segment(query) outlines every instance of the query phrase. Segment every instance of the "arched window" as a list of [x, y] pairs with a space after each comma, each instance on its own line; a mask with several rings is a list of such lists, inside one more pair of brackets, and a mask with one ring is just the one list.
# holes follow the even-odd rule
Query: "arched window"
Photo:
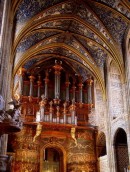
[[129, 161], [128, 152], [127, 139], [126, 132], [121, 128], [119, 128], [116, 133], [115, 136], [114, 140], [115, 150], [116, 166], [116, 170], [117, 172], [121, 172], [125, 170], [124, 169], [128, 167]]

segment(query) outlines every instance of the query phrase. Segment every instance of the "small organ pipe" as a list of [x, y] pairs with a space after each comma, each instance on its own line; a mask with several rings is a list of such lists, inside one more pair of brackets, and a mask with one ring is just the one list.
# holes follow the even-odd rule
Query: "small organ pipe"
[[52, 104], [53, 106], [53, 101], [52, 101], [48, 104], [50, 104], [49, 112], [50, 118], [50, 122], [54, 121], [53, 120], [53, 109]]
[[60, 76], [62, 68], [61, 65], [61, 61], [59, 64], [56, 59], [55, 64], [56, 65], [52, 67], [55, 69], [55, 99], [59, 99], [60, 97]]
[[75, 85], [73, 85], [72, 90], [73, 94], [72, 92], [73, 96], [74, 101], [76, 97], [75, 91], [76, 89]]
[[40, 98], [41, 92], [41, 76], [39, 74], [37, 84], [38, 84], [38, 88], [37, 97]]
[[63, 115], [64, 121], [63, 119], [65, 125], [66, 121], [66, 116], [67, 110], [66, 109], [67, 103], [66, 102], [62, 105], [64, 106]]
[[68, 74], [66, 74], [66, 83], [65, 81], [66, 89], [66, 100], [68, 103], [69, 99], [69, 86], [70, 84]]
[[83, 84], [81, 82], [79, 85], [79, 102], [82, 103], [83, 99], [83, 95], [82, 90]]
[[45, 98], [48, 99], [48, 86], [49, 78], [48, 80], [49, 74], [47, 69], [46, 74], [46, 76], [44, 80], [45, 82]]
[[33, 96], [33, 84], [35, 77], [31, 75], [29, 78], [30, 78], [30, 89], [29, 96]]

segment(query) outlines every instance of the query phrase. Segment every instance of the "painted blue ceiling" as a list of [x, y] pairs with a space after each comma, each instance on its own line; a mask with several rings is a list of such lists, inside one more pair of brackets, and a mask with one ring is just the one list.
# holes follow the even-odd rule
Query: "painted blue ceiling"
[[93, 3], [91, 3], [91, 7], [92, 7], [96, 14], [98, 14], [99, 17], [109, 31], [115, 41], [121, 44], [123, 40], [124, 34], [128, 26], [128, 23], [125, 21], [124, 20], [122, 17], [115, 14], [110, 10], [105, 9], [107, 8], [103, 9], [102, 7], [98, 6], [97, 6]]
[[62, 0], [23, 0], [18, 9], [16, 14], [16, 18], [18, 21], [19, 22], [23, 22], [29, 19], [37, 14], [43, 10], [52, 6], [58, 3], [64, 1]]
[[17, 48], [17, 52], [23, 52], [30, 48], [30, 47], [34, 45], [40, 41], [49, 37], [53, 35], [55, 35], [59, 33], [57, 30], [57, 32], [55, 31], [51, 31], [51, 32], [48, 30], [47, 30], [43, 32], [39, 32], [33, 33], [25, 38], [21, 41]]
[[[76, 50], [80, 54], [88, 60], [92, 65], [96, 65], [99, 67], [103, 67], [105, 62], [108, 57], [109, 48], [114, 46], [113, 51], [115, 50], [115, 42], [120, 47], [121, 47], [124, 37], [125, 32], [129, 24], [127, 21], [129, 16], [126, 9], [120, 12], [121, 1], [111, 0], [83, 0], [79, 1], [75, 0], [28, 0], [23, 0], [19, 6], [16, 13], [16, 26], [19, 25], [21, 30], [23, 29], [26, 24], [32, 22], [32, 26], [37, 23], [29, 33], [25, 34], [16, 47], [16, 57], [18, 57], [18, 63], [23, 54], [31, 49], [31, 50], [36, 49], [43, 47], [47, 45], [53, 45], [57, 43], [65, 44], [70, 47]], [[26, 62], [23, 66], [28, 69], [43, 60], [47, 54], [48, 54], [54, 58], [54, 55], [60, 57], [66, 57], [67, 60], [71, 59], [85, 65], [89, 68], [87, 64], [85, 64], [84, 60], [79, 58], [78, 54], [66, 49], [61, 46], [56, 48], [52, 47], [48, 49], [41, 51], [40, 50], [34, 55], [40, 58], [34, 58]], [[59, 15], [63, 17], [63, 19], [58, 19]], [[54, 15], [58, 18], [53, 19]], [[85, 75], [85, 72], [82, 72], [82, 75]], [[19, 36], [19, 30], [18, 33], [16, 37]], [[117, 11], [120, 15], [117, 15]], [[32, 20], [30, 19], [35, 16]], [[81, 69], [78, 70], [81, 71]]]

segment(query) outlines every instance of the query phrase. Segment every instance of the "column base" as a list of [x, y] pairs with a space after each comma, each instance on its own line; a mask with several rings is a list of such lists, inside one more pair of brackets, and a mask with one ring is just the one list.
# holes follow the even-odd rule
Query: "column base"
[[9, 172], [11, 171], [10, 167], [11, 169], [11, 156], [5, 155], [0, 155], [0, 172]]

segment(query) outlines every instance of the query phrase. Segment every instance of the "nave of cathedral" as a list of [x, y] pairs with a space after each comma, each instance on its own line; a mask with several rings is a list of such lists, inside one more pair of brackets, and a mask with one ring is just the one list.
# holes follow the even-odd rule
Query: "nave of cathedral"
[[0, 0], [0, 172], [130, 172], [130, 58], [130, 0], [18, 0]]

